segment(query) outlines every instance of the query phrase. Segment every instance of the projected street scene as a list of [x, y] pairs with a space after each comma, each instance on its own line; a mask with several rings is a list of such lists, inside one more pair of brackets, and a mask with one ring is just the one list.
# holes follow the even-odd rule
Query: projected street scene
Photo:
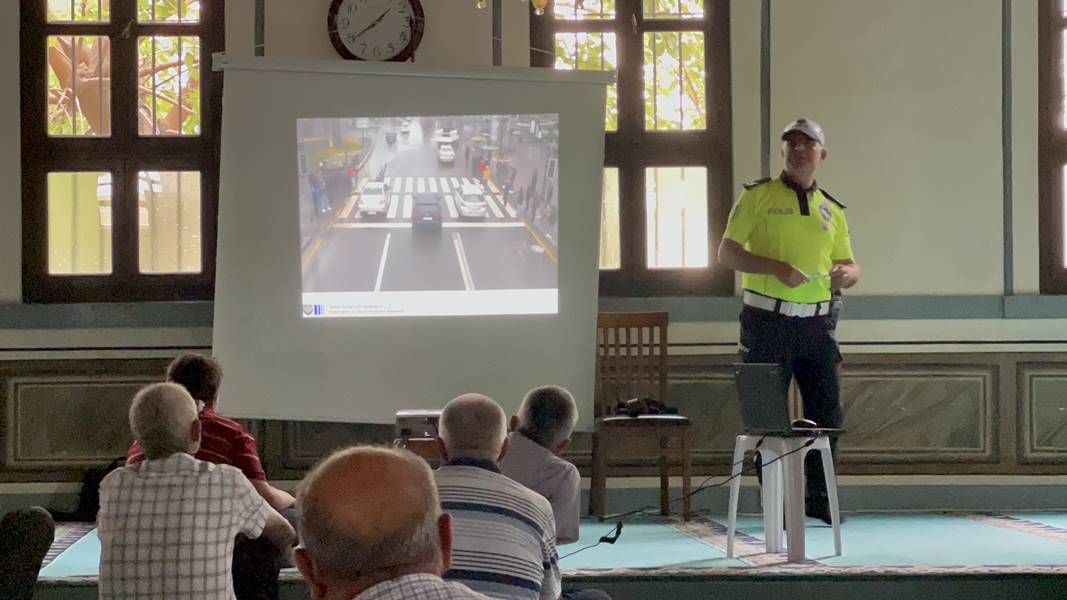
[[303, 312], [305, 317], [524, 314], [557, 313], [558, 227], [558, 114], [525, 114], [521, 115], [404, 116], [377, 118], [298, 119], [297, 125]]

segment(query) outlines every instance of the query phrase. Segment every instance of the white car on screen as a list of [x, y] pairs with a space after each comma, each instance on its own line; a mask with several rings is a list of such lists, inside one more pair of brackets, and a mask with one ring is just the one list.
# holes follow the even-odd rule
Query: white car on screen
[[484, 194], [484, 190], [482, 186], [478, 184], [465, 184], [461, 186], [460, 197], [457, 208], [460, 215], [465, 218], [485, 218], [487, 215], [487, 206]]
[[453, 146], [450, 144], [443, 144], [439, 146], [438, 153], [439, 161], [443, 163], [453, 163], [455, 159], [455, 152]]
[[357, 204], [357, 214], [385, 214], [388, 209], [388, 205], [387, 190], [384, 182], [376, 181], [370, 181], [365, 184], [361, 190]]

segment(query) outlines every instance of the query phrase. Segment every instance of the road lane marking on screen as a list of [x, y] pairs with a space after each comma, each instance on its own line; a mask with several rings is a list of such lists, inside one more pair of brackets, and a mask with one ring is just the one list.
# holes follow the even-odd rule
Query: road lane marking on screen
[[[469, 177], [462, 177], [461, 180], [462, 185], [476, 185], [480, 183], [473, 178]], [[457, 188], [458, 186], [460, 184], [457, 184]]]
[[402, 218], [407, 219], [411, 219], [413, 210], [413, 198], [411, 194], [405, 194], [402, 214]]
[[366, 183], [368, 182], [369, 178], [367, 177], [362, 177], [359, 181], [356, 190], [362, 190]]
[[467, 183], [466, 178], [465, 179], [464, 177], [462, 182], [458, 179], [456, 177], [452, 177], [451, 180], [453, 187], [457, 190], [461, 188], [461, 185]]
[[419, 177], [416, 182], [417, 184], [417, 192], [420, 193], [424, 193], [425, 191], [425, 181], [423, 177]]
[[402, 193], [402, 187], [403, 181], [401, 177], [394, 177], [390, 186], [390, 191], [397, 193]]
[[440, 185], [440, 191], [443, 193], [450, 193], [451, 191], [448, 180], [448, 178], [444, 177], [439, 177]]
[[413, 193], [414, 183], [414, 177], [406, 177], [405, 179], [406, 183], [404, 192], [409, 194]]
[[494, 181], [490, 180], [487, 183], [488, 188], [490, 189], [492, 193], [497, 194], [501, 193], [500, 192], [500, 191], [497, 187], [493, 182]]
[[471, 291], [475, 289], [471, 275], [469, 265], [464, 250], [461, 236], [459, 232], [453, 232], [453, 242], [455, 247], [464, 284], [467, 291]]
[[433, 177], [428, 177], [428, 183], [429, 191], [433, 193], [437, 193], [438, 189], [437, 188], [437, 180]]
[[451, 194], [445, 195], [445, 200], [447, 208], [450, 218], [455, 219], [459, 216], [456, 205], [457, 199]]
[[[442, 225], [443, 228], [455, 229], [476, 229], [483, 228], [487, 229], [508, 228], [522, 228], [527, 226], [521, 222], [503, 222], [505, 221], [490, 222], [446, 221]], [[412, 223], [408, 222], [345, 222], [335, 224], [332, 228], [339, 229], [412, 229]]]
[[356, 204], [358, 196], [357, 194], [351, 194], [340, 215], [340, 219], [349, 219]]
[[397, 215], [401, 202], [400, 196], [396, 194], [393, 194], [390, 199], [390, 202], [387, 214], [387, 219], [395, 219]]
[[554, 263], [558, 264], [558, 259], [556, 255], [549, 247], [535, 230], [535, 229], [524, 222], [521, 224], [524, 225], [530, 234], [544, 250], [545, 252]]
[[512, 218], [517, 218], [517, 213], [513, 207], [502, 200], [501, 202], [508, 215]]
[[488, 194], [483, 194], [483, 197], [487, 205], [490, 209], [496, 218], [502, 218], [504, 214], [501, 210], [496, 204], [492, 197]]
[[384, 244], [376, 279], [374, 291], [378, 293], [381, 289], [381, 285], [383, 277], [391, 238], [391, 234], [387, 233]]

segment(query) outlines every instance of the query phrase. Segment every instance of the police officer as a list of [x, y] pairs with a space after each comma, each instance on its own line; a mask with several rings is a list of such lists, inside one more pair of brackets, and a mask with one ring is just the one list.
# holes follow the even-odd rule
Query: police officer
[[[801, 118], [793, 122], [783, 131], [781, 153], [785, 167], [779, 176], [748, 183], [732, 211], [717, 257], [721, 265], [742, 273], [744, 307], [740, 316], [740, 353], [742, 362], [778, 363], [796, 379], [802, 396], [804, 416], [822, 427], [834, 428], [842, 425], [842, 409], [840, 401], [840, 354], [834, 335], [836, 315], [832, 294], [856, 285], [861, 269], [854, 260], [843, 205], [816, 185], [815, 171], [828, 154], [823, 129], [813, 121]], [[817, 453], [810, 453], [806, 463], [807, 485], [806, 514], [830, 522], [825, 480]], [[836, 455], [836, 439], [831, 442]]]

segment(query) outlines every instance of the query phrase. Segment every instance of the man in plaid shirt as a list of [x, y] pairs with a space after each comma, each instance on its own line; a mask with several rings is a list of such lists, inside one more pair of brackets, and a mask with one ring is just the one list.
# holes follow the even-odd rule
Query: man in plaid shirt
[[146, 461], [111, 472], [101, 484], [98, 523], [101, 552], [99, 588], [101, 599], [143, 600], [234, 600], [231, 564], [235, 539], [238, 533], [254, 538], [262, 535], [287, 552], [296, 537], [290, 524], [261, 497], [246, 477], [237, 468], [197, 460], [193, 456], [200, 445], [201, 429], [196, 404], [184, 387], [168, 382], [145, 387], [134, 397], [129, 414], [131, 431], [144, 450]]
[[311, 597], [316, 600], [490, 600], [459, 583], [444, 581], [440, 576], [450, 566], [452, 533], [450, 516], [442, 513], [432, 473], [423, 460], [407, 450], [362, 446], [340, 451], [327, 458], [310, 472], [301, 483], [298, 495], [302, 544], [295, 552], [295, 561], [306, 581]]

